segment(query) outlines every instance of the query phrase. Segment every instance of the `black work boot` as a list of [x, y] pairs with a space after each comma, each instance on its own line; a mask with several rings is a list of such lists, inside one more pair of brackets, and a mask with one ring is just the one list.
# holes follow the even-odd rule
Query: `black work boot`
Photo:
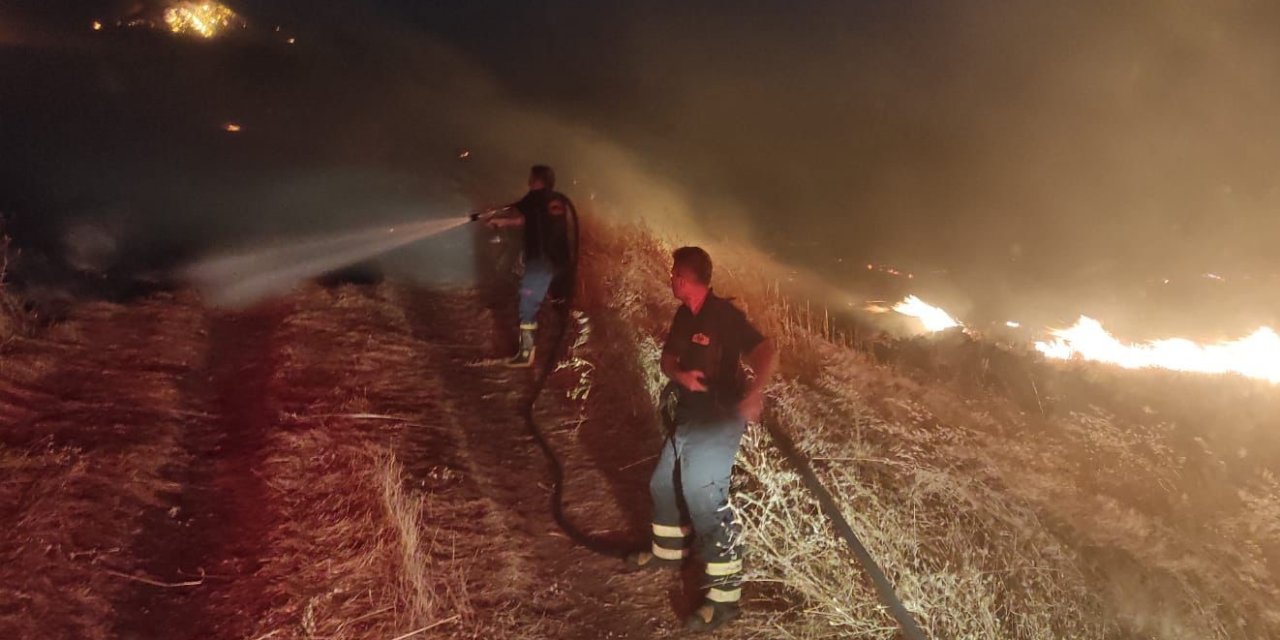
[[683, 564], [683, 559], [666, 559], [659, 557], [650, 551], [640, 551], [627, 554], [624, 561], [629, 572], [644, 572], [667, 569], [680, 569]]
[[712, 631], [740, 616], [739, 602], [742, 594], [741, 584], [742, 559], [731, 557], [723, 560], [708, 562], [706, 568], [707, 590], [704, 602], [695, 612], [686, 619], [685, 628], [690, 631], [697, 632]]
[[716, 602], [708, 599], [686, 619], [684, 630], [696, 633], [712, 632], [742, 615], [738, 602], [726, 603]]
[[535, 339], [536, 325], [521, 325], [519, 344], [516, 354], [506, 362], [507, 367], [520, 368], [527, 368], [532, 366], [536, 349], [535, 344]]

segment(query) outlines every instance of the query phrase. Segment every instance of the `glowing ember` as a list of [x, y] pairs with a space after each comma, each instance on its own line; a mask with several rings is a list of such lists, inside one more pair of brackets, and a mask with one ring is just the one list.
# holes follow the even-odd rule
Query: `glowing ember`
[[229, 122], [223, 125], [223, 130], [227, 132], [234, 133], [240, 132], [242, 128], [240, 124], [233, 122]]
[[912, 294], [891, 308], [892, 310], [901, 314], [917, 318], [930, 333], [960, 326], [958, 322], [943, 310], [928, 304]]
[[205, 38], [211, 38], [217, 35], [238, 20], [237, 14], [224, 5], [213, 1], [199, 2], [189, 2], [185, 1], [176, 3], [165, 10], [163, 17], [166, 24], [172, 33], [183, 35], [194, 35]]
[[92, 22], [92, 30], [96, 31], [100, 31], [101, 30], [103, 26], [101, 22], [95, 20], [95, 21]]
[[1125, 344], [1106, 331], [1097, 320], [1082, 316], [1071, 328], [1051, 331], [1055, 339], [1050, 342], [1036, 342], [1036, 349], [1050, 358], [1063, 359], [1077, 358], [1113, 364], [1125, 368], [1162, 368], [1180, 371], [1221, 374], [1233, 373], [1280, 383], [1280, 336], [1270, 328], [1263, 327], [1243, 339], [1206, 345], [1201, 345], [1185, 339], [1167, 339], [1138, 344]]

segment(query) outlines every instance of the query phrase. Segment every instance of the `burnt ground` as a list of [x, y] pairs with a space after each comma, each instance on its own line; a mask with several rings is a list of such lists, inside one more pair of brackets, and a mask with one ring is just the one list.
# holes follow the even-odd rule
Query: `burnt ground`
[[[550, 515], [551, 464], [530, 435], [522, 414], [534, 374], [486, 362], [507, 351], [510, 286], [442, 293], [385, 284], [377, 286], [310, 287], [286, 300], [239, 313], [202, 309], [194, 298], [165, 296], [132, 306], [104, 305], [85, 318], [73, 315], [45, 337], [10, 344], [0, 381], [7, 420], [0, 428], [11, 485], [21, 485], [17, 500], [0, 502], [1, 517], [16, 524], [5, 537], [7, 596], [21, 596], [0, 604], [0, 636], [20, 638], [226, 638], [383, 637], [383, 630], [411, 631], [398, 622], [401, 595], [369, 592], [368, 612], [356, 607], [327, 627], [317, 612], [328, 584], [312, 584], [290, 567], [345, 562], [355, 551], [308, 542], [306, 532], [342, 519], [368, 520], [358, 501], [323, 483], [329, 453], [319, 448], [314, 460], [289, 460], [292, 438], [315, 435], [339, 451], [383, 447], [403, 464], [405, 491], [428, 507], [421, 534], [455, 539], [450, 560], [432, 546], [433, 567], [466, 572], [437, 577], [449, 591], [464, 594], [465, 611], [430, 613], [440, 622], [416, 637], [651, 638], [677, 634], [681, 617], [697, 603], [696, 574], [626, 575], [620, 560], [592, 552], [567, 537]], [[645, 545], [648, 515], [647, 478], [659, 442], [631, 354], [618, 353], [609, 333], [623, 330], [601, 317], [551, 378], [538, 403], [535, 418], [565, 466], [565, 512], [583, 532], [615, 551]], [[79, 486], [23, 479], [32, 460], [56, 451], [63, 470], [95, 466], [111, 450], [112, 464]], [[38, 509], [60, 512], [60, 543], [50, 544]], [[333, 425], [345, 415], [395, 417], [372, 428]], [[368, 353], [392, 354], [367, 366], [355, 362]], [[314, 498], [300, 491], [315, 467]], [[549, 313], [544, 338], [554, 333], [557, 317]], [[301, 470], [295, 479], [279, 476], [286, 467]], [[331, 407], [358, 407], [359, 413], [334, 413]]]

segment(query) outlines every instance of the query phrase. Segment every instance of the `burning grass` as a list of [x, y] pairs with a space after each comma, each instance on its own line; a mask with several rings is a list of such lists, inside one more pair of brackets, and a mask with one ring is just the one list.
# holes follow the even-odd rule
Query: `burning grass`
[[[816, 469], [844, 506], [846, 517], [898, 587], [899, 594], [932, 637], [1089, 638], [1260, 638], [1280, 635], [1277, 581], [1279, 491], [1274, 473], [1207, 445], [1219, 430], [1238, 431], [1187, 400], [1192, 389], [1230, 398], [1252, 383], [1194, 380], [1175, 398], [1144, 393], [1141, 373], [1111, 389], [1091, 384], [1046, 384], [1041, 411], [1029, 414], [1003, 389], [984, 383], [977, 367], [957, 367], [944, 379], [878, 365], [870, 355], [847, 347], [812, 311], [777, 293], [767, 260], [708, 246], [717, 261], [716, 285], [720, 293], [736, 296], [754, 320], [779, 340], [783, 353], [781, 379], [769, 391], [772, 409], [766, 417], [784, 426], [814, 460]], [[749, 633], [764, 637], [895, 637], [897, 633], [851, 556], [838, 544], [795, 476], [760, 433], [750, 434], [739, 457], [739, 506], [745, 518], [751, 579], [779, 587], [795, 607], [781, 619], [758, 608], [743, 623]], [[656, 367], [658, 347], [674, 305], [665, 286], [670, 247], [644, 229], [596, 224], [587, 229], [583, 272], [608, 283], [603, 299], [589, 301], [594, 314], [617, 314], [636, 330], [632, 338], [651, 393], [662, 383]], [[1279, 394], [1270, 389], [1257, 406], [1269, 406]], [[1212, 495], [1216, 508], [1187, 504]], [[1092, 405], [1106, 398], [1113, 410]]]

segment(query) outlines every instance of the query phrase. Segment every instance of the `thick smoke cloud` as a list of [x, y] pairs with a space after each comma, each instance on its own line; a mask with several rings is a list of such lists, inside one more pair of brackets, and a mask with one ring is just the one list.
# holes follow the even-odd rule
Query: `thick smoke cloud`
[[[1087, 311], [1140, 327], [1161, 322], [1140, 309], [1167, 306], [1171, 315], [1202, 297], [1246, 315], [1241, 324], [1275, 321], [1270, 288], [1280, 195], [1280, 149], [1269, 142], [1280, 127], [1280, 43], [1272, 34], [1280, 12], [1272, 3], [1241, 2], [1208, 3], [1133, 2], [1115, 3], [735, 3], [731, 11], [650, 5], [623, 11], [612, 5], [585, 11], [560, 2], [546, 5], [531, 41], [547, 33], [604, 49], [583, 62], [548, 49], [531, 61], [473, 49], [539, 101], [609, 131], [699, 198], [698, 208], [746, 212], [721, 224], [745, 223], [764, 246], [834, 277], [839, 264], [888, 261], [919, 271], [943, 270], [982, 306], [1043, 309], [1049, 317]], [[1206, 272], [1252, 282], [1227, 295], [1198, 279]], [[1187, 285], [1166, 304], [1147, 285], [1167, 279]], [[547, 85], [526, 81], [549, 68]]]
[[[1219, 305], [1226, 333], [1274, 319], [1272, 247], [1280, 198], [1280, 149], [1269, 142], [1280, 124], [1280, 44], [1272, 32], [1280, 13], [1271, 3], [1093, 2], [1074, 3], [892, 2], [585, 3], [555, 0], [520, 5], [383, 0], [373, 3], [245, 2], [236, 7], [257, 24], [296, 27], [301, 41], [293, 53], [262, 43], [203, 50], [170, 42], [93, 54], [7, 49], [5, 55], [59, 61], [66, 85], [39, 100], [0, 101], [54, 130], [53, 141], [67, 147], [75, 131], [46, 108], [71, 91], [110, 110], [82, 128], [121, 130], [116, 137], [89, 132], [90, 150], [53, 158], [45, 133], [15, 136], [28, 153], [19, 173], [65, 199], [68, 166], [79, 172], [74, 184], [106, 183], [168, 223], [139, 225], [162, 237], [290, 231], [300, 225], [343, 227], [367, 217], [396, 217], [412, 206], [448, 210], [517, 196], [523, 171], [534, 160], [560, 166], [572, 197], [624, 216], [696, 220], [707, 236], [746, 237], [767, 251], [820, 273], [835, 287], [855, 287], [857, 264], [887, 262], [923, 275], [918, 286], [974, 313], [1056, 321], [1084, 311], [1154, 332], [1188, 303]], [[6, 77], [34, 85], [46, 78], [21, 62], [6, 67]], [[216, 129], [218, 121], [242, 116], [246, 134], [235, 140]], [[146, 178], [130, 191], [104, 165]], [[1151, 287], [1167, 278], [1185, 285], [1175, 296]], [[1200, 277], [1210, 272], [1227, 276], [1231, 292]], [[453, 157], [458, 148], [473, 151], [465, 163]]]

